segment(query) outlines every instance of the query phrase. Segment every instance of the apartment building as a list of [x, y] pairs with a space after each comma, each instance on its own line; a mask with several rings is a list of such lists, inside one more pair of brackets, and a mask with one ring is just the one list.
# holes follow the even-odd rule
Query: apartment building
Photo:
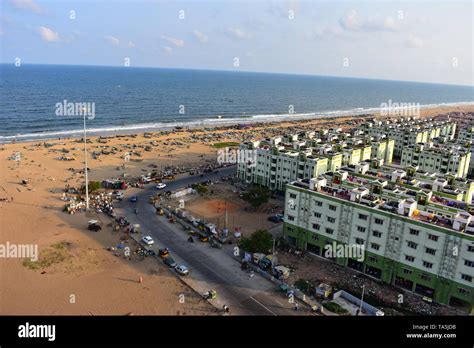
[[435, 121], [430, 118], [423, 119], [403, 118], [384, 120], [384, 121], [373, 120], [360, 125], [358, 129], [364, 134], [375, 137], [386, 137], [395, 140], [394, 156], [400, 159], [403, 149], [407, 146], [422, 142], [427, 142], [436, 138], [441, 138], [447, 141], [454, 140], [456, 129], [456, 123], [445, 121]]
[[296, 180], [315, 177], [326, 172], [336, 171], [343, 166], [365, 166], [375, 160], [374, 165], [381, 165], [392, 162], [395, 142], [390, 139], [374, 139], [370, 137], [356, 137], [344, 133], [339, 129], [316, 132], [306, 132], [302, 134], [289, 134], [279, 137], [240, 144], [239, 151], [255, 151], [256, 163], [242, 161], [237, 164], [237, 175], [242, 181], [262, 185], [274, 190], [283, 191], [286, 184]]
[[[458, 144], [460, 144], [469, 148], [470, 148], [471, 155], [471, 159], [468, 172], [468, 176], [471, 178], [474, 178], [474, 126], [470, 126], [470, 127], [461, 128], [459, 131], [457, 140]], [[474, 118], [474, 116], [471, 116], [471, 118]]]
[[[474, 208], [472, 204], [473, 182], [448, 175], [415, 172], [412, 168], [406, 171], [385, 166], [374, 175], [369, 172], [364, 174], [350, 173], [344, 169], [291, 183], [286, 186], [285, 200], [284, 237], [292, 244], [303, 250], [328, 258], [339, 264], [356, 270], [387, 283], [432, 299], [438, 302], [458, 307], [471, 312], [474, 305]], [[332, 257], [325, 253], [326, 246], [334, 243], [345, 246], [363, 246], [364, 261], [350, 257]]]
[[465, 177], [468, 175], [471, 161], [471, 151], [462, 146], [451, 144], [439, 144], [435, 145], [430, 142], [426, 143], [418, 143], [413, 145], [409, 145], [403, 148], [401, 159], [401, 165], [405, 167], [410, 166], [416, 167], [423, 171], [441, 173], [451, 173], [456, 177]]

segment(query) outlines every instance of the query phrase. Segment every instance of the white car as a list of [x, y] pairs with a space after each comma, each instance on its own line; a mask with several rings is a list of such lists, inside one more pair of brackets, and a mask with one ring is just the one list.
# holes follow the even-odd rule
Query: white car
[[158, 183], [156, 186], [157, 189], [164, 189], [166, 186], [166, 184], [164, 183]]
[[175, 270], [181, 275], [188, 275], [189, 273], [189, 269], [184, 265], [179, 265], [175, 267]]
[[148, 246], [150, 246], [154, 244], [154, 241], [151, 236], [143, 236], [145, 237], [141, 237], [143, 238], [141, 239], [143, 243], [144, 243]]

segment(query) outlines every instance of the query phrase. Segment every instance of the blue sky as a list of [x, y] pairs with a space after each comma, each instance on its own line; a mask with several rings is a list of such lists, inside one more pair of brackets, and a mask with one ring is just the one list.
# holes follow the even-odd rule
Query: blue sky
[[[139, 66], [233, 70], [341, 76], [473, 85], [473, 4], [469, 1], [304, 1], [217, 1], [115, 1], [84, 0], [78, 1], [2, 0], [0, 20], [1, 62], [13, 64], [18, 56], [24, 64], [32, 63], [123, 66], [128, 57], [131, 66]], [[234, 67], [236, 57], [240, 64]]]

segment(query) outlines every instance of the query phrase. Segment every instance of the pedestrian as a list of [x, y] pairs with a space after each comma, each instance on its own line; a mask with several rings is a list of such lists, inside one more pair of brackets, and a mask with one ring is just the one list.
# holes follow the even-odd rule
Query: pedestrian
[[298, 311], [299, 305], [298, 303], [295, 303], [294, 310], [297, 311]]

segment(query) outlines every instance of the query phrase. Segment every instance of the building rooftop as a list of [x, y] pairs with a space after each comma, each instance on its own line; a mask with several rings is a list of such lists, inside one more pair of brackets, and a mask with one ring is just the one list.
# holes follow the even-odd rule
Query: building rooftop
[[[312, 185], [310, 180], [303, 180], [294, 182], [290, 185], [310, 190], [345, 201], [363, 205], [376, 210], [380, 210], [394, 214], [408, 217], [413, 220], [441, 227], [458, 232], [474, 235], [474, 217], [470, 214], [474, 213], [474, 206], [458, 201], [454, 201], [438, 196], [433, 191], [420, 189], [419, 191], [413, 190], [397, 184], [391, 183], [378, 177], [362, 177], [346, 172], [341, 171], [337, 173], [343, 175], [344, 179], [339, 182], [333, 178], [333, 173], [327, 173], [321, 177], [313, 179], [318, 185]], [[378, 193], [374, 193], [373, 184], [384, 184], [383, 189]], [[424, 202], [416, 196], [420, 195], [431, 197]]]

